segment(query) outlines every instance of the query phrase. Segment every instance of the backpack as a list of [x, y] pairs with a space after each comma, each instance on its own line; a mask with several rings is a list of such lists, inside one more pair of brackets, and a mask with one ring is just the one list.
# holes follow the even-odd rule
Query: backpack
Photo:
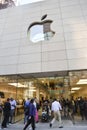
[[24, 109], [25, 115], [29, 115], [29, 106], [26, 106]]
[[24, 107], [24, 111], [25, 115], [29, 115], [29, 104], [25, 104]]

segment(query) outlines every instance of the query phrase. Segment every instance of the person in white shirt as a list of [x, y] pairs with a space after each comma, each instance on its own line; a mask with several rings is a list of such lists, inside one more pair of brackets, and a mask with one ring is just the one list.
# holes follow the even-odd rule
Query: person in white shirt
[[15, 114], [16, 105], [16, 101], [12, 98], [10, 99], [11, 109], [10, 114], [9, 123], [13, 123], [13, 118]]
[[52, 127], [52, 125], [55, 121], [56, 120], [60, 121], [59, 122], [59, 128], [63, 128], [61, 119], [61, 115], [60, 111], [62, 110], [61, 104], [59, 102], [59, 100], [58, 102], [55, 98], [51, 106], [51, 111], [53, 112], [53, 116], [54, 116], [50, 124], [50, 127]]

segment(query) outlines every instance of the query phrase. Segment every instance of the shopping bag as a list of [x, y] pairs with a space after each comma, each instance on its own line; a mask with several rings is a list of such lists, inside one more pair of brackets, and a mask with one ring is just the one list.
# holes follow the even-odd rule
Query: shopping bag
[[36, 122], [38, 122], [38, 111], [36, 109], [35, 121]]

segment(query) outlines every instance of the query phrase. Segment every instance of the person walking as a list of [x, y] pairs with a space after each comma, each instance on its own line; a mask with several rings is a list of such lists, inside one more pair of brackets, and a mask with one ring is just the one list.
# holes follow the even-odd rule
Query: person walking
[[36, 109], [35, 122], [38, 123], [39, 119], [38, 113], [40, 106], [38, 101], [36, 97], [34, 99], [34, 103], [33, 103]]
[[34, 99], [31, 99], [29, 105], [29, 110], [27, 122], [24, 127], [23, 130], [27, 130], [26, 129], [31, 123], [32, 127], [32, 130], [35, 130], [35, 119], [36, 109], [33, 103], [34, 103]]
[[6, 99], [8, 100], [4, 103], [3, 114], [4, 118], [1, 125], [2, 128], [7, 128], [7, 124], [9, 121], [9, 119], [11, 107], [9, 98]]
[[76, 115], [75, 106], [75, 99], [74, 101], [73, 97], [71, 97], [69, 105], [70, 117], [72, 121], [73, 124], [75, 124], [75, 113]]
[[30, 99], [29, 98], [25, 101], [24, 106], [24, 125], [27, 121], [29, 111], [29, 107]]
[[62, 108], [59, 102], [59, 100], [58, 102], [55, 98], [52, 104], [51, 109], [51, 110], [53, 114], [54, 117], [53, 118], [51, 122], [50, 123], [50, 127], [52, 127], [52, 126], [56, 119], [57, 120], [59, 121], [59, 128], [63, 128], [61, 119], [61, 115], [60, 110], [61, 112]]

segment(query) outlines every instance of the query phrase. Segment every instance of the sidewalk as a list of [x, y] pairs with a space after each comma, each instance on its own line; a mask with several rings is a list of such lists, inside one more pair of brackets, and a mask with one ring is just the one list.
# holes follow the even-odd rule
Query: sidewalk
[[[79, 124], [81, 125], [74, 124], [76, 125], [73, 125], [72, 121], [68, 120], [63, 120], [63, 124], [64, 128], [61, 129], [64, 130], [87, 130], [87, 125], [85, 124], [86, 125], [82, 124], [84, 125]], [[40, 122], [36, 124], [36, 130], [59, 130], [62, 128], [58, 128], [58, 123], [56, 122], [54, 123], [52, 128], [49, 127], [49, 123], [42, 123]], [[5, 129], [8, 130], [23, 130], [24, 125], [23, 122], [24, 121], [21, 121], [14, 124], [10, 124], [12, 125], [8, 126], [9, 127]], [[31, 129], [27, 128], [26, 130], [33, 130]]]
[[87, 120], [81, 120], [81, 117], [77, 117], [79, 116], [75, 117], [75, 125], [82, 126], [87, 126]]

